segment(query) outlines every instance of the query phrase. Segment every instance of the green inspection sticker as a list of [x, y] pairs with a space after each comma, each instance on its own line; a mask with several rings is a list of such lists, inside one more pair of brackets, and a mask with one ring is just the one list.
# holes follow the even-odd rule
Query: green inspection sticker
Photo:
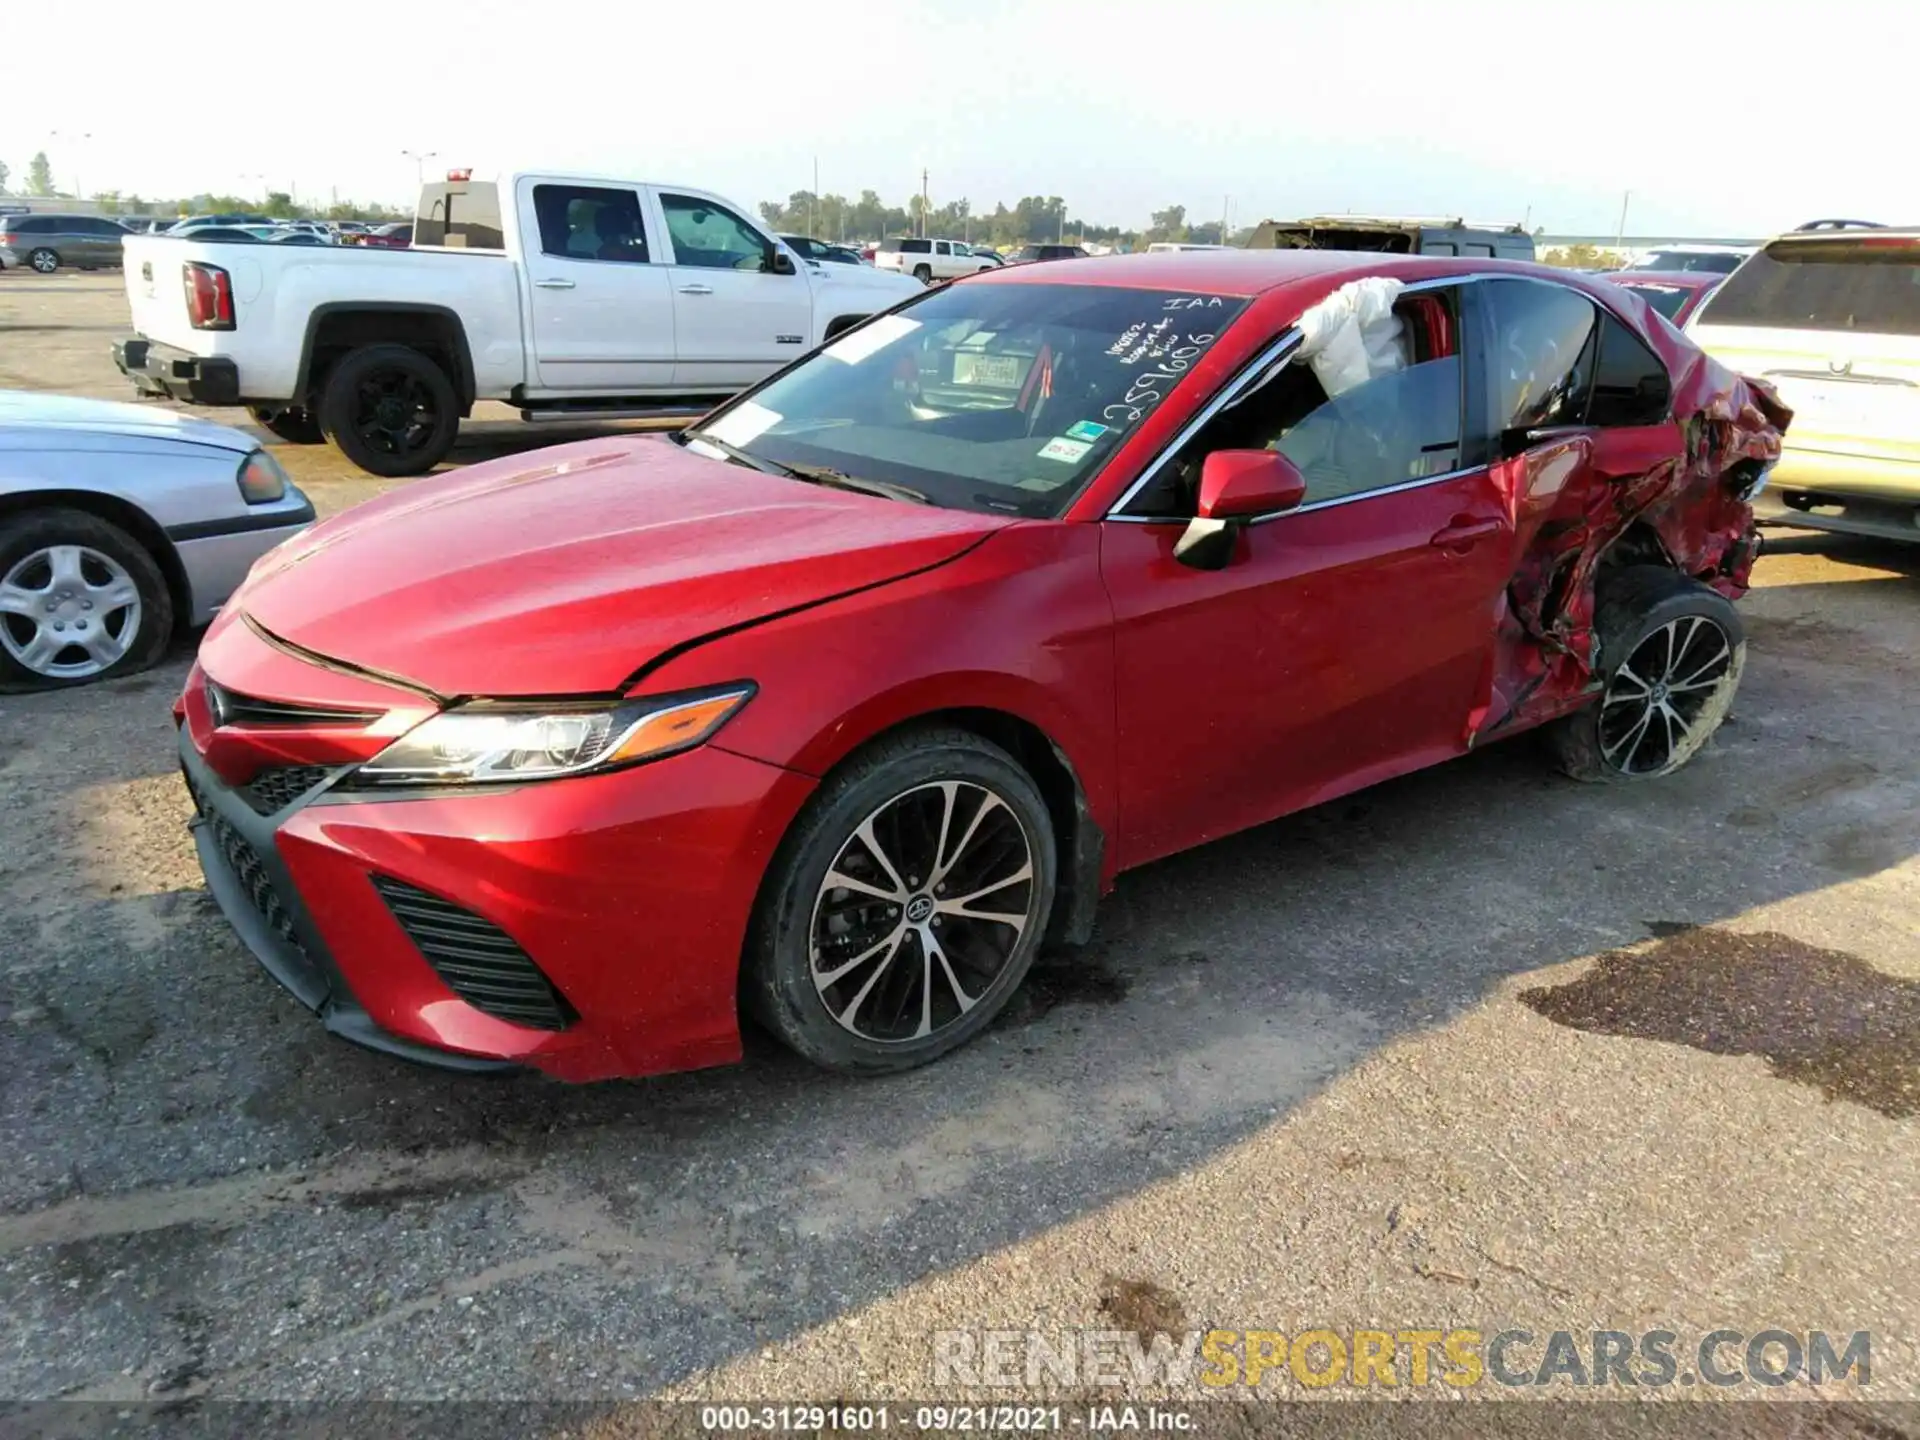
[[1066, 435], [1072, 439], [1089, 442], [1096, 441], [1107, 432], [1109, 427], [1090, 421], [1080, 421], [1067, 428]]

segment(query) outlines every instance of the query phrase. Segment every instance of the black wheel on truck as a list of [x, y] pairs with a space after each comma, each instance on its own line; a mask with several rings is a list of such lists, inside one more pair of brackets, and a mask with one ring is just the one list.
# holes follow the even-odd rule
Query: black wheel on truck
[[445, 458], [457, 438], [460, 415], [453, 384], [442, 368], [422, 352], [400, 344], [375, 344], [351, 351], [335, 364], [324, 385], [318, 409], [319, 424], [328, 440], [361, 469], [384, 478], [426, 474]]
[[930, 285], [933, 277], [930, 266], [924, 263], [914, 267], [913, 272], [914, 277], [926, 285]]
[[278, 407], [250, 406], [250, 413], [255, 422], [282, 440], [292, 444], [323, 444], [326, 439], [318, 419], [313, 413], [301, 407]]

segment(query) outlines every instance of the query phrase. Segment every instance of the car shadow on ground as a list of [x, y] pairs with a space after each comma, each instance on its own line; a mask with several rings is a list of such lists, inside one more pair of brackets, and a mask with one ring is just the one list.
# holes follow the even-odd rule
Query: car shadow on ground
[[[1913, 1114], [1914, 990], [1845, 953], [1723, 932], [1715, 922], [1897, 865], [1920, 850], [1920, 772], [1902, 699], [1913, 692], [1920, 611], [1910, 556], [1868, 547], [1884, 577], [1757, 591], [1747, 609], [1753, 652], [1741, 700], [1718, 741], [1683, 773], [1652, 785], [1580, 786], [1554, 775], [1524, 737], [1124, 876], [1086, 950], [1045, 958], [1008, 1014], [977, 1043], [930, 1069], [883, 1081], [837, 1080], [750, 1034], [747, 1064], [726, 1070], [572, 1090], [534, 1077], [477, 1080], [417, 1069], [334, 1042], [245, 956], [200, 887], [180, 832], [146, 856], [72, 850], [65, 880], [9, 843], [11, 874], [70, 891], [0, 913], [0, 1128], [20, 1162], [0, 1182], [1, 1389], [12, 1394], [82, 1393], [112, 1371], [161, 1376], [190, 1362], [217, 1393], [423, 1391], [404, 1354], [465, 1323], [460, 1294], [508, 1319], [459, 1340], [499, 1395], [639, 1394], [821, 1323], [1194, 1167], [1287, 1114], [1384, 1045], [1469, 1011], [1514, 977], [1601, 952], [1625, 952], [1521, 999], [1557, 1024], [1767, 1058], [1781, 1078], [1893, 1115]], [[60, 781], [26, 792], [0, 769], [0, 816], [16, 838], [78, 830], [94, 846], [111, 841], [83, 812], [127, 788], [186, 819], [168, 756], [165, 706], [184, 666], [175, 659], [150, 688], [0, 702], [0, 722], [33, 728], [32, 749], [83, 747]], [[84, 707], [122, 699], [142, 713], [115, 753], [95, 755]]]

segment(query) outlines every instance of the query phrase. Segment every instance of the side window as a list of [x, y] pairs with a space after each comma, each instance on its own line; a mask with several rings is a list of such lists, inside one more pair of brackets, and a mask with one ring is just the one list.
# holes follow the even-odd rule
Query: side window
[[935, 253], [941, 255], [951, 255], [951, 247], [950, 242], [942, 241], [935, 241]]
[[712, 201], [662, 192], [660, 197], [677, 265], [757, 271], [771, 269], [772, 250], [761, 234], [738, 216]]
[[1396, 366], [1332, 395], [1312, 364], [1296, 358], [1267, 383], [1219, 413], [1162, 471], [1130, 508], [1130, 513], [1183, 518], [1193, 515], [1199, 477], [1206, 455], [1221, 449], [1273, 449], [1289, 457], [1306, 477], [1306, 505], [1344, 499], [1459, 470], [1463, 435], [1463, 371], [1455, 297], [1448, 291], [1428, 291], [1404, 297], [1394, 312], [1400, 321]]
[[1458, 253], [1454, 242], [1440, 242], [1436, 241], [1427, 243], [1422, 246], [1422, 253], [1432, 255], [1454, 256]]
[[924, 239], [906, 239], [901, 242], [899, 247], [902, 252], [909, 253], [928, 253], [930, 249], [930, 242]]
[[1488, 280], [1485, 290], [1491, 314], [1491, 375], [1495, 432], [1585, 424], [1598, 314], [1589, 299], [1559, 284], [1516, 280]]
[[1461, 243], [1459, 253], [1464, 256], [1490, 258], [1494, 257], [1494, 248], [1491, 244], [1468, 243]]
[[543, 253], [561, 258], [646, 264], [649, 257], [637, 192], [625, 189], [560, 185], [535, 185], [534, 205]]
[[1669, 378], [1662, 362], [1622, 323], [1610, 315], [1603, 318], [1595, 368], [1592, 397], [1586, 423], [1598, 426], [1641, 426], [1661, 424], [1667, 419], [1671, 394]]

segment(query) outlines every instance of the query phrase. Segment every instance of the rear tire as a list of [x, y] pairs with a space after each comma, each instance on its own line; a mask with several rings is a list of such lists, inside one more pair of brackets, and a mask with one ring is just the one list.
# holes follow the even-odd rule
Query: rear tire
[[51, 274], [56, 272], [60, 265], [60, 259], [56, 252], [49, 248], [41, 247], [30, 252], [27, 263], [39, 274]]
[[18, 513], [0, 522], [0, 623], [0, 692], [60, 689], [133, 673], [157, 662], [172, 638], [174, 615], [172, 595], [156, 560], [140, 542], [119, 527], [93, 514], [64, 507]]
[[350, 352], [334, 366], [326, 380], [318, 409], [319, 424], [327, 439], [360, 469], [378, 476], [394, 478], [424, 474], [443, 461], [457, 439], [459, 423], [458, 403], [451, 380], [437, 363], [422, 352], [401, 344], [373, 344]]
[[1592, 783], [1624, 783], [1659, 778], [1680, 769], [1706, 745], [1731, 708], [1745, 663], [1744, 628], [1732, 604], [1706, 585], [1662, 566], [1637, 566], [1602, 575], [1594, 627], [1599, 650], [1600, 696], [1581, 710], [1549, 725], [1543, 735], [1561, 768], [1573, 778]]
[[255, 422], [285, 442], [304, 445], [325, 443], [326, 438], [318, 420], [310, 411], [300, 407], [277, 407], [255, 406], [248, 410]]
[[973, 1038], [992, 1021], [1024, 978], [1045, 933], [1055, 895], [1056, 847], [1048, 810], [1029, 776], [1006, 752], [968, 731], [931, 727], [884, 738], [823, 784], [785, 837], [762, 885], [745, 957], [742, 994], [756, 1016], [791, 1049], [824, 1068], [853, 1075], [881, 1075], [925, 1065]]
[[913, 276], [924, 284], [931, 284], [933, 276], [929, 265], [921, 264], [914, 267]]

